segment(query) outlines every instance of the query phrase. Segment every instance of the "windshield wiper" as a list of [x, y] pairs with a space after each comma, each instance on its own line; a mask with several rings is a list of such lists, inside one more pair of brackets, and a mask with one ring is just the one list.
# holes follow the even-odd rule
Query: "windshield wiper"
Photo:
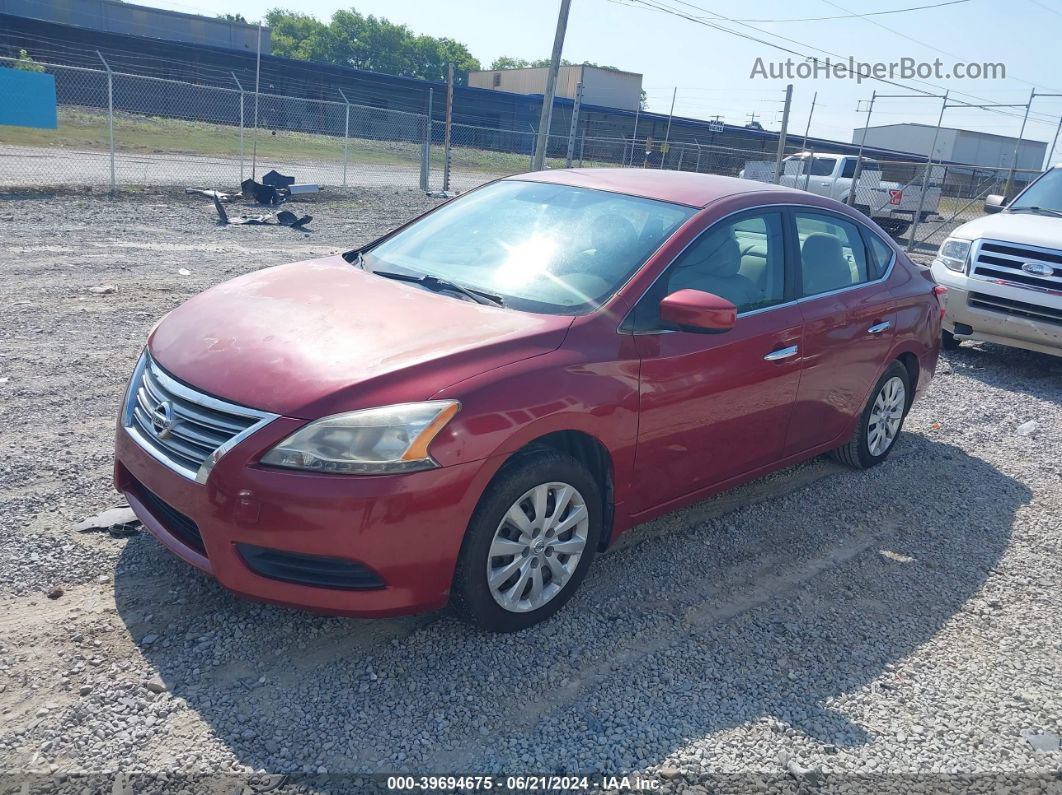
[[1007, 208], [1009, 212], [1015, 213], [1020, 212], [1028, 212], [1048, 215], [1054, 217], [1062, 217], [1062, 211], [1051, 208], [1044, 208], [1036, 206], [1023, 206], [1019, 207], [1013, 207]]
[[430, 274], [417, 275], [381, 270], [370, 271], [376, 275], [395, 280], [418, 284], [437, 292], [443, 292], [447, 291], [456, 292], [480, 304], [498, 306], [504, 305], [501, 297], [490, 293], [466, 287]]

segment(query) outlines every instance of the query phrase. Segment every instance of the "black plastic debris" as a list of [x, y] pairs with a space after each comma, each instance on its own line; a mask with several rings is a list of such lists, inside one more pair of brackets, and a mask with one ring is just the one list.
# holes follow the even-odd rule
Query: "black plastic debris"
[[263, 185], [270, 186], [277, 188], [285, 188], [294, 184], [296, 178], [281, 174], [274, 169], [269, 171], [263, 176], [261, 181]]
[[276, 217], [279, 224], [290, 227], [294, 229], [300, 229], [313, 220], [311, 215], [297, 216], [295, 213], [285, 210], [276, 213]]
[[213, 200], [221, 225], [273, 225], [274, 218], [279, 225], [301, 230], [312, 220], [312, 216], [306, 215], [299, 217], [294, 213], [285, 210], [275, 213], [253, 216], [237, 216], [231, 217], [216, 196]]
[[280, 204], [285, 198], [275, 186], [261, 184], [249, 178], [241, 183], [241, 190], [242, 194], [245, 198], [252, 199], [261, 204], [274, 206]]

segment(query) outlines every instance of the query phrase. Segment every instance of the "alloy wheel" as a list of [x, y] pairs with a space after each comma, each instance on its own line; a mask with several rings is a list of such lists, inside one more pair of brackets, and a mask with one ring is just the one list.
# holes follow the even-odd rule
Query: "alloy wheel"
[[487, 556], [486, 573], [488, 587], [496, 603], [507, 611], [524, 613], [538, 609], [560, 594], [576, 570], [585, 548], [589, 529], [589, 515], [584, 497], [574, 486], [561, 482], [550, 482], [537, 485], [525, 492], [505, 513], [497, 527]]
[[884, 383], [875, 398], [868, 421], [867, 432], [867, 443], [870, 454], [875, 457], [883, 455], [892, 445], [899, 431], [906, 406], [906, 390], [903, 380], [898, 377], [892, 377]]

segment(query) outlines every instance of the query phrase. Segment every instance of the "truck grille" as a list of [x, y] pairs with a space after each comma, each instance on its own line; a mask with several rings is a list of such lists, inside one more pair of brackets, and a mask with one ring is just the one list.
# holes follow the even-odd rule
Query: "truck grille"
[[145, 352], [138, 363], [130, 384], [123, 413], [123, 425], [137, 444], [162, 463], [183, 476], [203, 483], [214, 464], [230, 449], [249, 435], [274, 419], [276, 415], [223, 401], [198, 391], [166, 374]]
[[999, 313], [1062, 326], [1062, 310], [985, 294], [970, 292], [967, 303], [972, 307]]
[[[974, 256], [971, 275], [975, 278], [991, 281], [1005, 281], [1019, 286], [1062, 293], [1062, 251], [1022, 245], [1017, 245], [996, 241], [986, 240], [981, 242]], [[1029, 269], [1023, 268], [1028, 263]]]

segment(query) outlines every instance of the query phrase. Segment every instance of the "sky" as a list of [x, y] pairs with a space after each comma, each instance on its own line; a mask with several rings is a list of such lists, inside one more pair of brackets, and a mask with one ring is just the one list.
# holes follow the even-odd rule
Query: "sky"
[[[824, 51], [865, 62], [893, 62], [905, 57], [927, 62], [940, 58], [947, 73], [954, 63], [1003, 63], [1006, 79], [895, 79], [899, 86], [834, 78], [774, 79], [750, 77], [759, 57], [766, 63], [802, 58], [759, 42], [640, 5], [644, 0], [572, 0], [563, 56], [573, 62], [592, 61], [643, 74], [650, 110], [668, 114], [675, 88], [675, 115], [707, 119], [719, 114], [727, 123], [744, 124], [753, 112], [766, 129], [779, 129], [786, 82], [794, 85], [789, 134], [802, 135], [808, 124], [813, 96], [818, 94], [810, 124], [811, 135], [849, 141], [854, 128], [865, 124], [867, 101], [873, 92], [899, 94], [952, 92], [953, 100], [979, 104], [1025, 104], [1031, 92], [1062, 94], [1062, 60], [1057, 53], [1062, 32], [1062, 0], [960, 0], [948, 6], [890, 14], [872, 13], [946, 2], [937, 0], [649, 0], [743, 34], [808, 55], [826, 58]], [[405, 24], [415, 31], [462, 41], [487, 69], [496, 56], [543, 58], [550, 54], [560, 0], [300, 0], [295, 4], [277, 0], [278, 7], [297, 9], [326, 21], [335, 10], [350, 7]], [[1024, 108], [1008, 107], [989, 110], [956, 106], [945, 110], [944, 125], [1017, 136]], [[881, 98], [875, 103], [871, 124], [914, 122], [935, 125], [941, 109], [941, 98]], [[203, 0], [137, 0], [143, 4], [193, 13], [239, 13], [255, 21], [268, 6], [253, 0], [217, 0], [208, 7]], [[1062, 97], [1038, 97], [1034, 100], [1024, 138], [1051, 142], [1062, 114]], [[1053, 159], [1062, 160], [1062, 140]]]

